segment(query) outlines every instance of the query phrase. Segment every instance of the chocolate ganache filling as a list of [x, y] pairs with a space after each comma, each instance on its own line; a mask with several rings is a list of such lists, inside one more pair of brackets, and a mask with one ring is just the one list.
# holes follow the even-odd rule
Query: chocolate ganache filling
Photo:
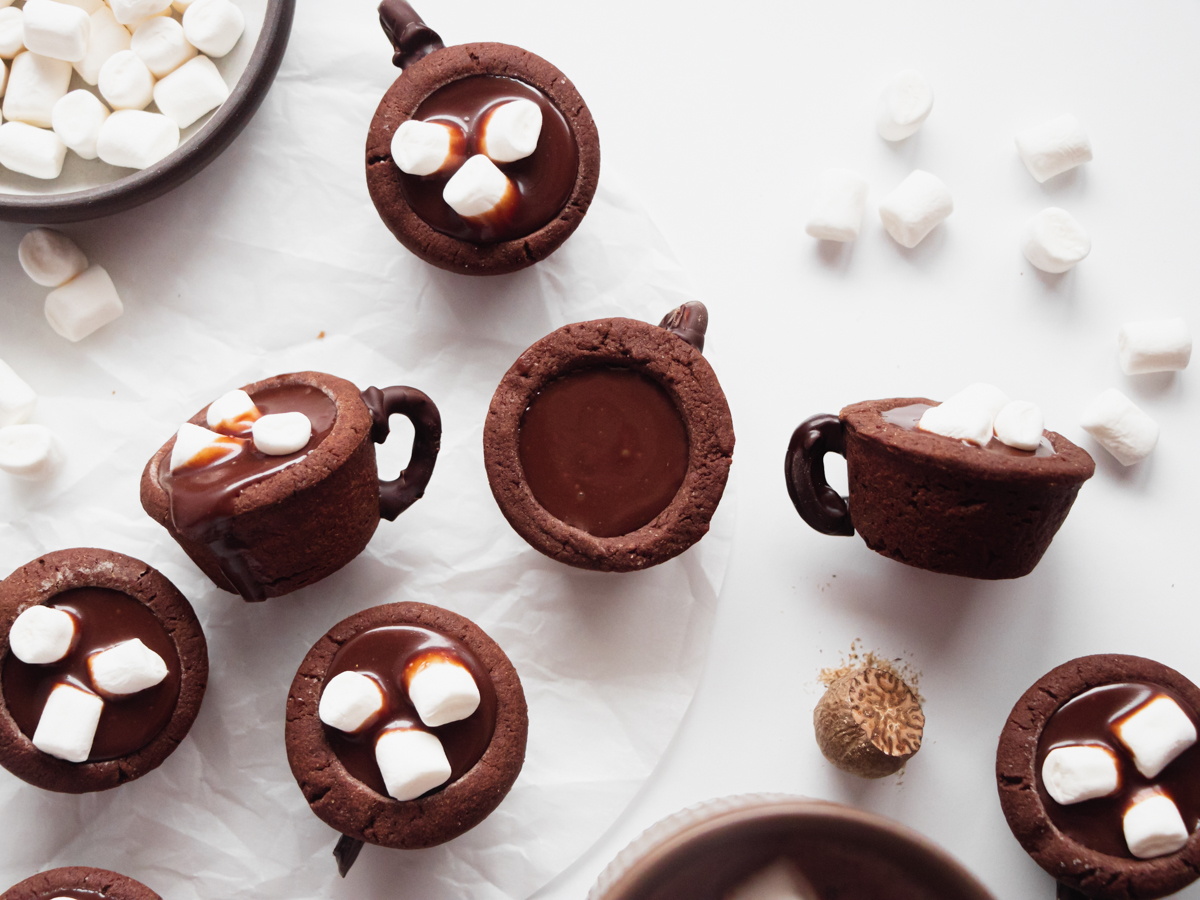
[[[1153, 793], [1165, 794], [1174, 802], [1190, 835], [1200, 824], [1200, 744], [1194, 744], [1172, 761], [1155, 778], [1145, 778], [1137, 768], [1130, 754], [1117, 738], [1113, 727], [1123, 718], [1156, 697], [1169, 697], [1196, 723], [1196, 714], [1181, 698], [1166, 688], [1144, 683], [1120, 683], [1097, 687], [1075, 697], [1056, 710], [1043, 728], [1035, 761], [1037, 788], [1047, 815], [1058, 829], [1087, 848], [1116, 857], [1134, 858], [1127, 845], [1123, 825], [1125, 812], [1135, 803]], [[1042, 783], [1041, 772], [1046, 758], [1054, 748], [1075, 745], [1091, 745], [1106, 747], [1118, 761], [1119, 786], [1116, 794], [1061, 806], [1051, 798]]]
[[[350, 734], [324, 724], [325, 736], [332, 750], [353, 777], [384, 796], [389, 794], [375, 756], [376, 741], [386, 731], [397, 728], [415, 729], [432, 733], [441, 743], [451, 767], [450, 780], [428, 793], [436, 793], [463, 776], [478, 762], [491, 742], [497, 718], [497, 697], [491, 678], [471, 652], [459, 641], [426, 628], [406, 625], [377, 627], [358, 634], [340, 648], [326, 673], [326, 684], [337, 675], [348, 671], [357, 672], [372, 678], [381, 689], [384, 699], [383, 709], [363, 730]], [[429, 727], [423, 724], [404, 687], [406, 668], [437, 656], [463, 665], [473, 677], [480, 694], [480, 706], [467, 718], [436, 727]]]
[[68, 900], [104, 900], [106, 894], [100, 891], [90, 891], [82, 889], [52, 889], [44, 891], [41, 895], [40, 900], [57, 900], [57, 898], [68, 898]]
[[[919, 422], [924, 413], [933, 407], [927, 404], [914, 404], [883, 411], [880, 415], [885, 422], [910, 431], [921, 431], [928, 434], [935, 434], [919, 429]], [[1048, 438], [1043, 434], [1037, 448], [1032, 452], [1009, 446], [993, 437], [986, 445], [981, 448], [989, 452], [1020, 457], [1048, 457], [1056, 454]], [[977, 446], [966, 442], [960, 442], [972, 446]], [[950, 441], [955, 438], [945, 438]]]
[[3, 692], [5, 705], [24, 735], [32, 739], [51, 690], [63, 683], [94, 693], [87, 662], [92, 655], [131, 639], [138, 639], [163, 659], [168, 669], [166, 678], [155, 686], [122, 698], [106, 699], [87, 761], [91, 762], [115, 759], [137, 752], [162, 731], [174, 714], [180, 690], [181, 666], [176, 646], [160, 621], [148, 607], [119, 591], [101, 588], [76, 588], [54, 596], [46, 606], [69, 613], [75, 620], [77, 635], [68, 654], [55, 664], [33, 665], [22, 662], [10, 650], [3, 663]]
[[[402, 193], [406, 202], [430, 227], [454, 238], [479, 243], [492, 243], [526, 237], [555, 219], [570, 197], [578, 175], [579, 157], [577, 144], [566, 119], [542, 92], [518, 80], [501, 76], [477, 75], [454, 81], [433, 92], [417, 109], [414, 120], [443, 123], [461, 129], [465, 137], [465, 149], [455, 164], [426, 177], [399, 172]], [[467, 219], [455, 212], [443, 199], [444, 187], [464, 161], [479, 152], [486, 115], [497, 106], [520, 98], [536, 102], [542, 111], [542, 127], [535, 151], [529, 156], [513, 162], [495, 163], [516, 189], [516, 202], [485, 218]]]

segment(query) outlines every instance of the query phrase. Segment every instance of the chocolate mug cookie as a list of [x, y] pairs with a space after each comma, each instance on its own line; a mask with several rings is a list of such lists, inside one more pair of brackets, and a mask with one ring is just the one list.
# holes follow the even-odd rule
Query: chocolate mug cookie
[[80, 866], [73, 866], [53, 869], [38, 873], [13, 886], [0, 895], [0, 900], [51, 900], [55, 898], [69, 898], [73, 900], [93, 900], [98, 897], [107, 900], [163, 900], [160, 896], [145, 885], [127, 876], [107, 870]]

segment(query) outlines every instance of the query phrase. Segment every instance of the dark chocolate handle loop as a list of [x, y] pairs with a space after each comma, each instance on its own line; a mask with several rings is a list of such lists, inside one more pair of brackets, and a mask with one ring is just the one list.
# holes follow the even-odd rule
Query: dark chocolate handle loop
[[831, 535], [853, 535], [854, 531], [846, 501], [827, 482], [824, 469], [824, 455], [832, 451], [845, 457], [845, 442], [843, 425], [837, 416], [824, 414], [810, 417], [796, 429], [791, 439], [785, 461], [785, 477], [789, 494], [799, 514], [815, 531]]
[[413, 8], [404, 0], [382, 0], [379, 7], [381, 26], [394, 47], [393, 64], [402, 69], [445, 46], [439, 35], [425, 24]]
[[708, 314], [705, 305], [698, 301], [691, 301], [681, 305], [667, 314], [660, 323], [660, 327], [667, 329], [696, 348], [698, 352], [703, 352], [708, 321]]
[[362, 397], [372, 415], [373, 424], [370, 435], [375, 443], [383, 444], [390, 432], [389, 417], [394, 414], [405, 415], [412, 423], [416, 432], [409, 462], [398, 478], [391, 481], [380, 480], [380, 515], [391, 522], [422, 496], [432, 475], [440, 447], [441, 429], [440, 413], [431, 399], [421, 391], [411, 387], [393, 386], [381, 390], [373, 386], [362, 392]]

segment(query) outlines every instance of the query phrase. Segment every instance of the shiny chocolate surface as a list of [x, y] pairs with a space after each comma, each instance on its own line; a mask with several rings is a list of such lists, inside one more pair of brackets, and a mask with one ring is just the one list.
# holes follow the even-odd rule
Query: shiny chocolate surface
[[[934, 407], [927, 404], [913, 404], [881, 412], [881, 416], [884, 422], [912, 431], [918, 430], [920, 419], [927, 410]], [[1008, 446], [994, 437], [982, 448], [989, 452], [1018, 457], [1047, 457], [1056, 455], [1048, 438], [1043, 434], [1038, 447], [1033, 451], [1027, 451]], [[960, 442], [972, 446], [977, 446], [968, 442]]]

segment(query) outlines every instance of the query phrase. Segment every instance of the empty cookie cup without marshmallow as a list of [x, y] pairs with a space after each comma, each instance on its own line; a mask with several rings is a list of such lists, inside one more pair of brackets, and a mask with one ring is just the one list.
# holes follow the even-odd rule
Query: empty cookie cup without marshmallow
[[127, 876], [103, 869], [79, 866], [72, 866], [47, 870], [34, 875], [15, 885], [0, 895], [0, 900], [52, 900], [56, 898], [67, 898], [83, 900], [163, 900], [160, 896], [145, 885]]

